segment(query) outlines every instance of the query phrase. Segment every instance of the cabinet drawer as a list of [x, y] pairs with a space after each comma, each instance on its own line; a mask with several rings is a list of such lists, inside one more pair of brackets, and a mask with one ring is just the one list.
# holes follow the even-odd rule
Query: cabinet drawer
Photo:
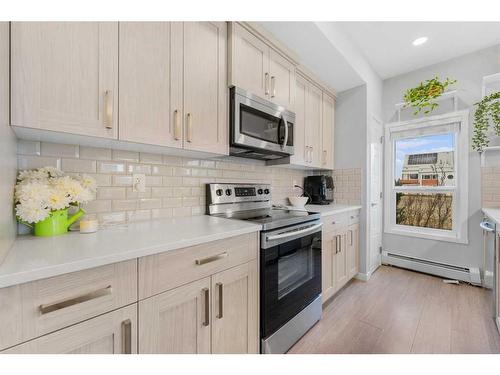
[[206, 277], [223, 270], [249, 261], [257, 257], [257, 232], [199, 245], [175, 251], [148, 256], [139, 259], [139, 298], [142, 299], [162, 292], [198, 279]]
[[332, 216], [327, 216], [322, 218], [323, 224], [323, 231], [326, 232], [330, 232], [339, 230], [347, 226], [348, 224], [349, 217], [349, 213], [339, 213], [341, 214], [330, 215]]
[[6, 288], [0, 289], [0, 350], [82, 321], [137, 301], [137, 260], [132, 260], [40, 280]]

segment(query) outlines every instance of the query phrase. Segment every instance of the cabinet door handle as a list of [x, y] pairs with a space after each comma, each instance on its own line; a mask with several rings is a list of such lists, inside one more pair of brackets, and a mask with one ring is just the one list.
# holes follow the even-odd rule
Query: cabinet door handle
[[104, 111], [105, 125], [106, 129], [112, 129], [113, 127], [113, 98], [112, 91], [110, 90], [106, 90], [104, 94]]
[[192, 141], [192, 117], [191, 113], [187, 113], [187, 133], [186, 138], [187, 142], [191, 143]]
[[323, 164], [325, 165], [327, 164], [326, 160], [327, 162], [327, 151], [325, 150], [323, 150]]
[[132, 320], [128, 319], [122, 322], [122, 354], [131, 354], [132, 352], [132, 340], [131, 336], [132, 334], [131, 325], [131, 321]]
[[353, 243], [353, 230], [349, 230], [350, 238], [350, 244], [352, 247]]
[[269, 94], [269, 75], [266, 71], [265, 76], [265, 95], [268, 96]]
[[339, 240], [338, 242], [339, 237], [337, 234], [335, 237], [335, 253], [336, 255], [339, 251]]
[[203, 288], [202, 291], [204, 294], [204, 306], [205, 310], [204, 313], [204, 319], [203, 326], [209, 326], [209, 321], [210, 317], [209, 310], [210, 306], [209, 293], [209, 289], [207, 288]]
[[218, 288], [218, 300], [219, 298], [218, 305], [218, 313], [216, 317], [219, 319], [222, 319], [223, 317], [223, 283], [216, 283], [216, 287]]
[[179, 131], [181, 130], [180, 125], [180, 112], [177, 110], [175, 110], [174, 113], [174, 138], [175, 140], [179, 140], [181, 136], [180, 135], [181, 132]]
[[271, 98], [274, 98], [276, 94], [275, 80], [276, 80], [274, 76], [271, 76]]
[[112, 290], [111, 285], [108, 285], [107, 287], [100, 289], [75, 297], [63, 300], [50, 304], [43, 304], [39, 306], [39, 310], [42, 315], [65, 308], [94, 299], [111, 294]]
[[215, 261], [224, 258], [228, 256], [228, 252], [224, 252], [222, 253], [205, 258], [200, 259], [196, 259], [195, 262], [196, 265], [201, 265]]

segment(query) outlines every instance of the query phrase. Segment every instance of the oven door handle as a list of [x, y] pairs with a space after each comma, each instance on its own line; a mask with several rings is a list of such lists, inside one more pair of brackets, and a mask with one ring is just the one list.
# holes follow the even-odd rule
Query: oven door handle
[[281, 117], [281, 118], [284, 124], [285, 130], [285, 135], [283, 143], [281, 147], [283, 150], [287, 145], [289, 133], [288, 128], [288, 123], [284, 114], [282, 112]]
[[322, 227], [323, 223], [320, 223], [301, 230], [295, 231], [286, 232], [281, 234], [268, 236], [266, 237], [267, 241], [271, 241], [295, 236], [297, 235], [304, 234], [315, 231], [317, 229]]

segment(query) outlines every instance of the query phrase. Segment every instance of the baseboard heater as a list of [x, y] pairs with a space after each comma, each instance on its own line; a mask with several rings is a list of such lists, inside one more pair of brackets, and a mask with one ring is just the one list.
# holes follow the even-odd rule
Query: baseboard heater
[[475, 285], [481, 285], [481, 279], [479, 269], [473, 267], [469, 268], [451, 265], [408, 256], [386, 251], [382, 251], [382, 263], [430, 274], [442, 277], [449, 279], [453, 279], [471, 283]]

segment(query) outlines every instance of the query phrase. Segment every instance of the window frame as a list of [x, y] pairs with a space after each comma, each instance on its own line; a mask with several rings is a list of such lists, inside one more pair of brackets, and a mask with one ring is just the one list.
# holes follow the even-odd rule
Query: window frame
[[[412, 120], [389, 123], [385, 127], [385, 156], [384, 169], [385, 173], [384, 196], [384, 233], [400, 235], [433, 240], [468, 244], [468, 185], [469, 149], [469, 109], [445, 114], [420, 118]], [[454, 167], [454, 186], [435, 186], [431, 187], [423, 186], [395, 186], [395, 146], [397, 138], [392, 139], [391, 134], [420, 129], [424, 129], [422, 136], [444, 133], [436, 130], [436, 127], [458, 124], [458, 129], [455, 133]], [[396, 224], [396, 192], [441, 193], [453, 193], [452, 222], [452, 230], [437, 229]]]

